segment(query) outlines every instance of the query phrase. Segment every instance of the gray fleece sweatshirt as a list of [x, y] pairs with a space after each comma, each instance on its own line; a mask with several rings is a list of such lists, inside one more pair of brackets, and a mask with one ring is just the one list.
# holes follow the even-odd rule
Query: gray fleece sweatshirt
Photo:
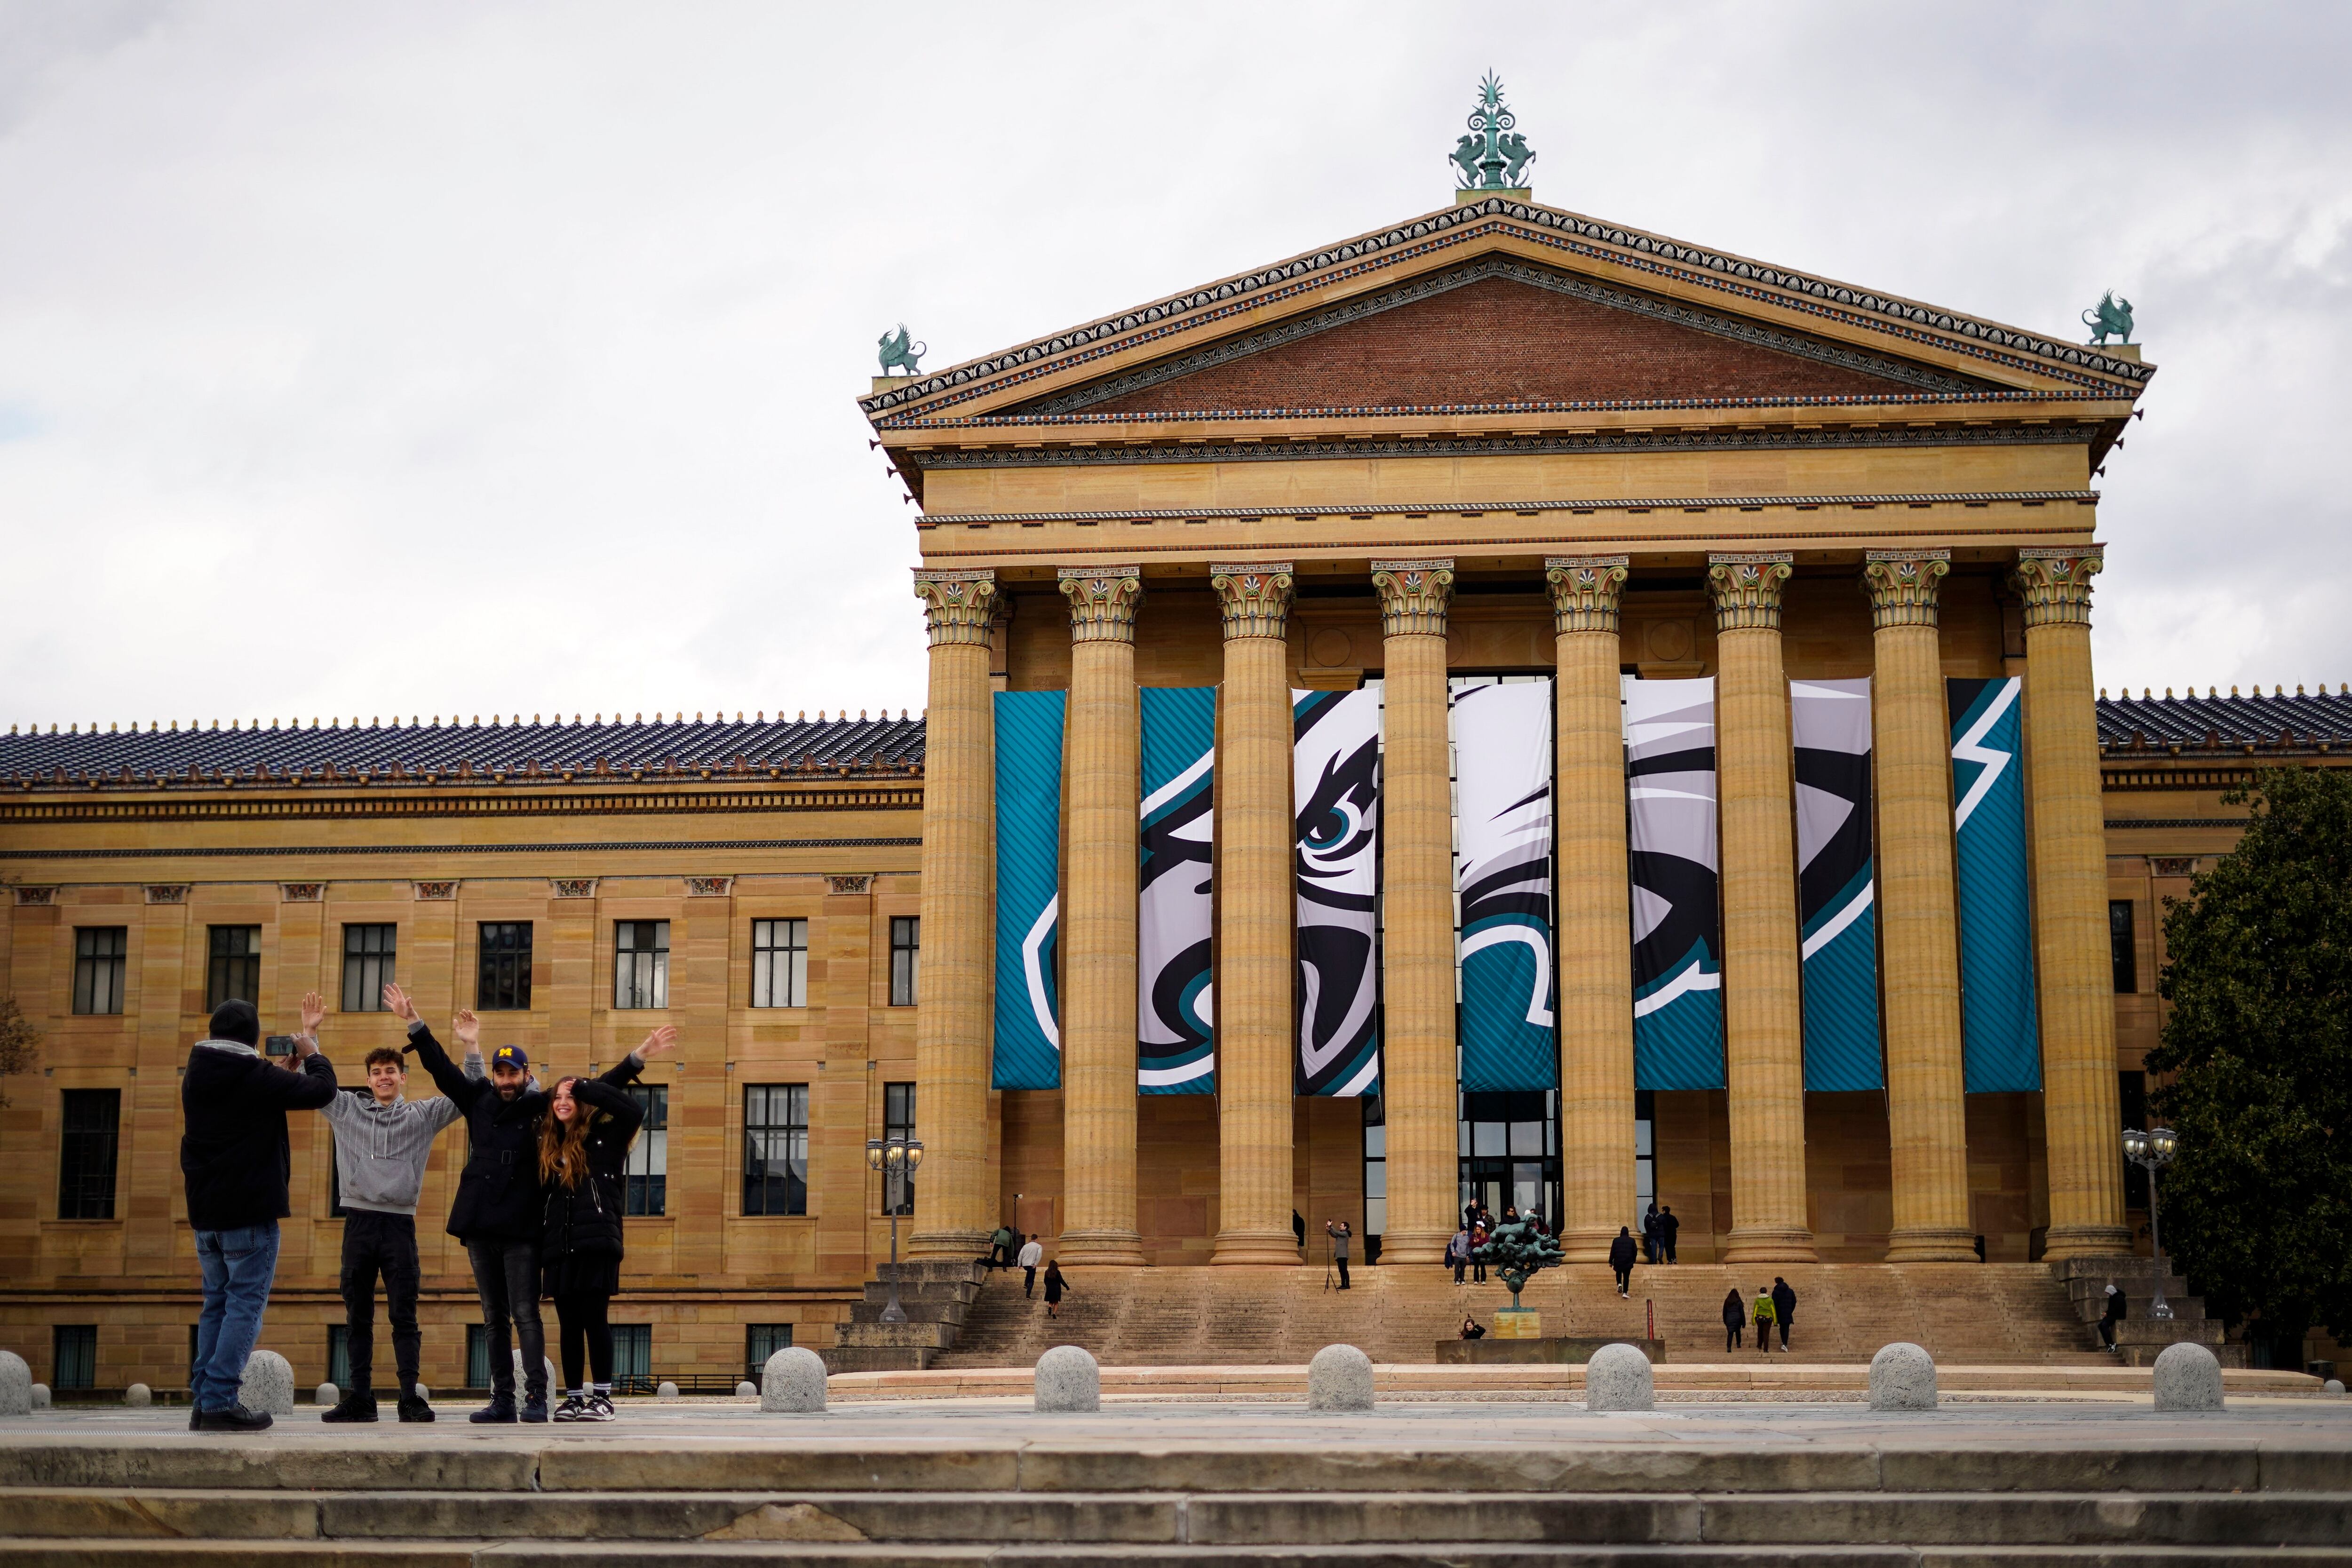
[[[398, 1098], [388, 1105], [378, 1102], [371, 1092], [338, 1092], [322, 1111], [333, 1128], [341, 1200], [343, 1208], [415, 1215], [434, 1138], [460, 1116], [458, 1103], [440, 1095], [419, 1102]], [[467, 1056], [463, 1068], [468, 1079], [483, 1077], [482, 1057], [476, 1050]]]

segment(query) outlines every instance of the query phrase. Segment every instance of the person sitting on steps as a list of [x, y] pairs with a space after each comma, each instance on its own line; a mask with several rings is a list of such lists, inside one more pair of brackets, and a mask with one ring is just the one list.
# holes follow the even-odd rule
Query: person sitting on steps
[[1475, 1320], [1474, 1316], [1465, 1313], [1458, 1336], [1465, 1341], [1475, 1341], [1486, 1337], [1487, 1330]]

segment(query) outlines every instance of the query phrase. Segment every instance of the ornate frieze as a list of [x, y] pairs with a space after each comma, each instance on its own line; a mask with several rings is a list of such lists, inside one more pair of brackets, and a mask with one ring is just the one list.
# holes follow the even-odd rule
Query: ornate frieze
[[1874, 626], [1937, 626], [1938, 583], [1949, 572], [1949, 549], [1927, 550], [1874, 550], [1867, 552], [1861, 585], [1873, 605]]
[[914, 594], [924, 604], [930, 647], [953, 644], [988, 646], [998, 597], [994, 572], [989, 569], [956, 570], [918, 569], [914, 574]]
[[320, 902], [323, 900], [325, 884], [319, 882], [289, 882], [280, 884], [281, 900], [288, 903], [307, 902]]
[[1286, 562], [1210, 565], [1211, 585], [1220, 597], [1224, 636], [1228, 640], [1244, 637], [1284, 638], [1293, 590], [1292, 563]]
[[1707, 584], [1715, 608], [1718, 633], [1748, 629], [1780, 629], [1782, 589], [1792, 574], [1792, 554], [1786, 552], [1732, 552], [1708, 554]]
[[1133, 643], [1134, 617], [1142, 595], [1139, 564], [1062, 568], [1058, 571], [1059, 588], [1069, 602], [1073, 642], [1108, 641]]
[[[1271, 514], [1309, 521], [1321, 516], [1475, 517], [1479, 515], [1602, 512], [1689, 512], [1915, 507], [2013, 502], [2031, 507], [2057, 503], [2095, 506], [2099, 493], [2086, 489], [1947, 492], [1801, 493], [1796, 494], [1423, 500], [1347, 504], [1324, 510], [1262, 507], [1139, 508], [1037, 512], [928, 513], [916, 524], [920, 530], [957, 524], [1042, 523], [1159, 521], [1262, 520]], [[1931, 530], [1874, 530], [1880, 536], [1930, 532], [1946, 537], [1953, 531], [1949, 522]], [[1712, 533], [1669, 536], [1678, 542], [1722, 536], [1720, 529]], [[2042, 531], [2073, 531], [2066, 522], [2054, 522]]]
[[711, 876], [702, 877], [689, 876], [685, 879], [686, 894], [689, 897], [725, 897], [730, 895], [734, 879], [730, 876]]
[[1549, 557], [1545, 562], [1546, 578], [1553, 605], [1556, 633], [1586, 632], [1618, 633], [1621, 624], [1621, 592], [1629, 574], [1629, 557], [1623, 555]]
[[16, 889], [16, 902], [18, 907], [53, 907], [57, 889], [51, 886], [18, 886]]
[[575, 879], [551, 879], [551, 895], [557, 899], [580, 899], [595, 897], [598, 878], [579, 878]]
[[2088, 625], [2092, 577], [2104, 568], [2104, 556], [2101, 545], [2069, 547], [2026, 547], [2020, 549], [2017, 567], [2012, 580], [2023, 601], [2024, 624], [2028, 627], [2062, 624]]
[[1445, 636], [1454, 580], [1452, 559], [1371, 561], [1371, 579], [1381, 598], [1384, 636], [1419, 635]]
[[145, 902], [151, 905], [179, 905], [186, 903], [190, 884], [165, 884], [162, 885], [145, 885], [144, 889]]
[[2196, 873], [2197, 861], [2195, 857], [2151, 857], [2152, 875], [2162, 877], [2191, 877]]
[[434, 880], [430, 881], [416, 881], [412, 884], [414, 899], [418, 901], [447, 901], [456, 900], [458, 885], [456, 880]]
[[866, 895], [871, 894], [874, 874], [845, 874], [842, 875], [829, 875], [825, 878], [831, 893], [837, 896]]

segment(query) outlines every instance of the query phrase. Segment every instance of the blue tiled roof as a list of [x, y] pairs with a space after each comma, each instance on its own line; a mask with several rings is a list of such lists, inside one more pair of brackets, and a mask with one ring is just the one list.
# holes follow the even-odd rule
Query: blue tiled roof
[[2352, 696], [2345, 693], [2263, 693], [2258, 689], [2251, 695], [2163, 697], [2101, 697], [2097, 703], [2098, 732], [2103, 746], [2120, 748], [2147, 747], [2241, 751], [2249, 744], [2268, 748], [2300, 749], [2352, 742]]
[[447, 773], [584, 773], [733, 768], [739, 758], [746, 767], [898, 771], [922, 764], [925, 722], [907, 718], [705, 721], [698, 720], [658, 722], [404, 723], [257, 727], [24, 733], [0, 736], [0, 780], [54, 782], [61, 769], [68, 780], [187, 776], [192, 767], [205, 775], [324, 774]]

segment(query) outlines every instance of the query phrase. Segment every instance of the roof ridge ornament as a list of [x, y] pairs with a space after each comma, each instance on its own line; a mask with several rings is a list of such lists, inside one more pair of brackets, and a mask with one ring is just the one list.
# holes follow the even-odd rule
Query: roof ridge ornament
[[2104, 346], [2111, 333], [2121, 344], [2131, 344], [2134, 327], [2133, 308], [2129, 300], [2108, 289], [2095, 307], [2082, 313], [2081, 321], [2095, 331], [2086, 346]]
[[1451, 157], [1462, 192], [1525, 192], [1524, 170], [1537, 156], [1516, 129], [1516, 115], [1503, 101], [1503, 84], [1490, 69], [1479, 85], [1477, 103], [1465, 121], [1473, 134], [1461, 136]]
[[901, 321], [894, 332], [886, 332], [877, 341], [879, 367], [884, 376], [900, 374], [910, 376], [920, 374], [919, 360], [928, 351], [926, 343], [911, 342], [908, 327]]

